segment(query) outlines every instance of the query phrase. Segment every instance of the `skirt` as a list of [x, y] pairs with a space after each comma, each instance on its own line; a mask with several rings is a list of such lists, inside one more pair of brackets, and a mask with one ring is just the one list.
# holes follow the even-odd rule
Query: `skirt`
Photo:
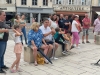
[[14, 48], [14, 52], [17, 53], [22, 53], [22, 44], [20, 43], [16, 43]]

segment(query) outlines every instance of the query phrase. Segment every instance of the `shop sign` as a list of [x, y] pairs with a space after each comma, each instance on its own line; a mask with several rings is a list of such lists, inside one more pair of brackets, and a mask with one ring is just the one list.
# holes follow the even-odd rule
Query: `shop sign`
[[58, 10], [65, 11], [85, 11], [89, 9], [89, 7], [79, 6], [56, 6], [58, 5], [52, 7], [54, 7], [54, 10]]
[[0, 8], [0, 10], [7, 10], [7, 8]]

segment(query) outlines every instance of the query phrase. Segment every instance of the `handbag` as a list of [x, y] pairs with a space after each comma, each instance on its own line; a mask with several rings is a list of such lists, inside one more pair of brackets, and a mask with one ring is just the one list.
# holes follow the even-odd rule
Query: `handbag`
[[39, 54], [37, 54], [37, 63], [41, 65], [43, 65], [45, 62], [44, 58]]
[[[0, 39], [3, 39], [4, 33], [5, 32], [1, 33], [0, 34]], [[2, 29], [4, 29], [3, 27]]]

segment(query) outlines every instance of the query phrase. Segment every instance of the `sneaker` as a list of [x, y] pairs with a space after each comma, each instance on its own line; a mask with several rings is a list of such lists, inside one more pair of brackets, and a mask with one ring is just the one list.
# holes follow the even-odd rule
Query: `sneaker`
[[48, 64], [50, 62], [46, 59], [45, 58], [45, 63]]
[[85, 42], [82, 42], [82, 44], [85, 44]]
[[86, 41], [86, 43], [91, 43], [88, 41]]
[[62, 43], [67, 44], [68, 44], [68, 41], [65, 41]]
[[9, 69], [9, 66], [8, 68], [5, 64], [3, 68], [2, 66], [2, 69]]
[[71, 46], [70, 50], [76, 47], [72, 46]]
[[79, 45], [78, 47], [75, 48], [80, 49]]
[[0, 72], [1, 73], [7, 73], [1, 69]]
[[76, 47], [76, 44], [72, 45], [75, 47]]
[[50, 58], [53, 59], [57, 60], [59, 58], [53, 57]]
[[65, 51], [63, 51], [62, 54], [66, 55]]

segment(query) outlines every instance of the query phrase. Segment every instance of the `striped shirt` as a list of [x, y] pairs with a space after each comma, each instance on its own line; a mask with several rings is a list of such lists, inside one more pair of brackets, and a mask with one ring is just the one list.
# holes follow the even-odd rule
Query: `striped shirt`
[[96, 32], [100, 31], [100, 20], [97, 18], [94, 22], [95, 27], [94, 31]]

